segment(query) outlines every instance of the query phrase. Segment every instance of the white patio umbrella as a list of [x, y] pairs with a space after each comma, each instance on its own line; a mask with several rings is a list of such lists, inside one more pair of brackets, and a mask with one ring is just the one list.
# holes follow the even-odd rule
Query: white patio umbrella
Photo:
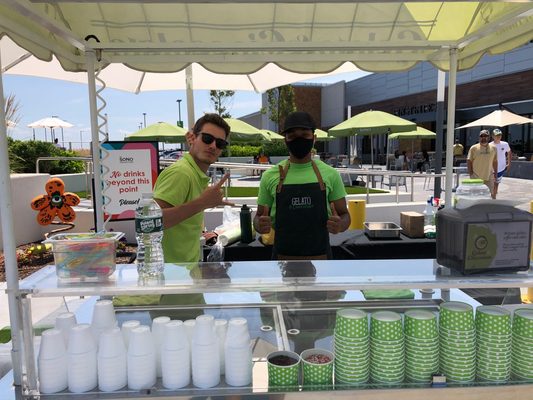
[[61, 128], [62, 138], [62, 144], [64, 141], [63, 132], [63, 128], [70, 128], [74, 126], [74, 125], [57, 117], [56, 115], [51, 117], [47, 117], [31, 123], [26, 126], [33, 128], [45, 128], [45, 141], [47, 140], [46, 135], [46, 128], [50, 128], [51, 134], [51, 140], [54, 141], [54, 133], [53, 128]]
[[530, 119], [511, 112], [507, 110], [503, 109], [501, 110], [496, 110], [485, 116], [479, 119], [472, 122], [456, 128], [457, 129], [480, 126], [493, 126], [502, 127], [510, 125], [517, 124], [533, 123], [533, 119]]

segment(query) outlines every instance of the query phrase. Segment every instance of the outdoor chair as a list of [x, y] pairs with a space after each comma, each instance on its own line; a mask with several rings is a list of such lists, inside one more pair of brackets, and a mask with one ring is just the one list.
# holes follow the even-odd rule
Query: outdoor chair
[[396, 185], [405, 187], [406, 192], [408, 191], [406, 177], [404, 176], [396, 176], [390, 175], [386, 177], [387, 179], [386, 181], [382, 180], [381, 183], [381, 188], [384, 185], [388, 186], [389, 190], [396, 187]]
[[426, 189], [430, 189], [431, 187], [431, 182], [434, 177], [435, 170], [434, 165], [434, 159], [430, 158], [430, 162], [429, 164], [425, 163], [423, 167], [426, 175], [424, 178], [424, 184], [423, 188]]

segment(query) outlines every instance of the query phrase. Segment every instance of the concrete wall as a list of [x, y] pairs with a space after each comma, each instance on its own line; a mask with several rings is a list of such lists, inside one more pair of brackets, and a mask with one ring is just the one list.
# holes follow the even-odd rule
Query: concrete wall
[[[36, 221], [37, 212], [31, 209], [30, 204], [32, 199], [37, 196], [46, 193], [45, 189], [45, 185], [50, 176], [49, 174], [11, 174], [12, 209], [14, 220], [15, 241], [17, 245], [23, 244], [43, 239], [42, 234], [42, 227]], [[3, 250], [2, 233], [0, 228], [0, 250]]]
[[90, 193], [91, 189], [91, 184], [92, 174], [77, 173], [75, 174], [68, 174], [56, 175], [52, 176], [62, 179], [65, 185], [66, 191], [71, 192], [78, 192], [85, 191]]

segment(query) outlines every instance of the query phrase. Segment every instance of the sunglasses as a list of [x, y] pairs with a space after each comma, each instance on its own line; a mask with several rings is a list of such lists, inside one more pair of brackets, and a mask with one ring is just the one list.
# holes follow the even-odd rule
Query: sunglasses
[[228, 145], [229, 144], [226, 140], [218, 138], [216, 138], [212, 135], [208, 133], [204, 132], [200, 133], [202, 141], [205, 145], [209, 145], [214, 142], [215, 142], [216, 147], [221, 150], [225, 149]]
[[479, 137], [489, 137], [489, 135], [483, 134], [484, 135], [479, 135]]

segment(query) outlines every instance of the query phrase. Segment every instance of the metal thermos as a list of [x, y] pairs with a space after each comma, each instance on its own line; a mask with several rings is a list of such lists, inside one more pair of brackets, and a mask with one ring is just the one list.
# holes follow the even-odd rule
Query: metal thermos
[[240, 216], [241, 239], [241, 243], [249, 243], [254, 240], [252, 230], [251, 209], [245, 204], [241, 207]]

